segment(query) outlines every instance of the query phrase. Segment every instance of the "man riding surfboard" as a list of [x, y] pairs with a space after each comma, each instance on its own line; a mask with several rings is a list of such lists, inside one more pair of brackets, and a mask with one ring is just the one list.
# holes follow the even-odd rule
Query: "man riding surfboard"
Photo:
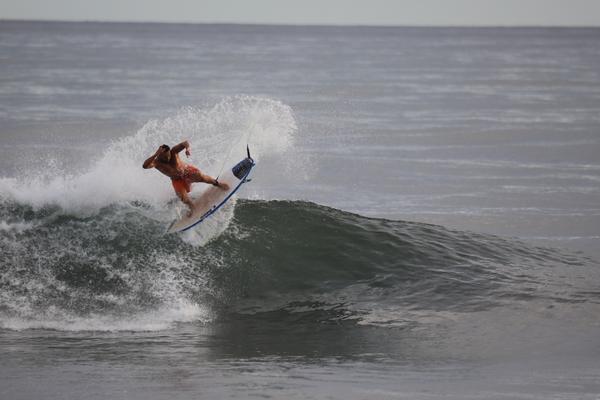
[[216, 179], [202, 173], [199, 169], [192, 165], [182, 162], [178, 155], [181, 151], [185, 149], [185, 153], [188, 158], [191, 154], [189, 141], [184, 141], [171, 148], [165, 144], [161, 145], [154, 154], [144, 161], [143, 166], [144, 169], [155, 168], [165, 175], [171, 178], [172, 185], [179, 199], [189, 207], [192, 214], [194, 211], [194, 205], [188, 194], [191, 190], [191, 184], [197, 182], [202, 182], [211, 184], [227, 191], [230, 187], [225, 183], [221, 183]]

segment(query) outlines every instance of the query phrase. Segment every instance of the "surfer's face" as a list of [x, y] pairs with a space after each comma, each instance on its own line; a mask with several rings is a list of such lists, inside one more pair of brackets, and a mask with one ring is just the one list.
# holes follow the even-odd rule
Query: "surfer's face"
[[167, 162], [170, 161], [171, 155], [170, 149], [168, 146], [164, 145], [163, 145], [159, 148], [161, 149], [161, 153], [159, 154], [158, 159], [163, 162]]

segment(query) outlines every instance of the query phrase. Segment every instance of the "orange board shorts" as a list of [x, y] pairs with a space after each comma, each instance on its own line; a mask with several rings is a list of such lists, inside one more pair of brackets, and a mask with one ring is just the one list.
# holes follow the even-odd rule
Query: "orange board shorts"
[[188, 193], [191, 191], [191, 185], [193, 181], [190, 180], [190, 174], [200, 172], [196, 167], [189, 165], [184, 166], [184, 171], [181, 178], [175, 179], [172, 178], [172, 185], [174, 189], [177, 194]]

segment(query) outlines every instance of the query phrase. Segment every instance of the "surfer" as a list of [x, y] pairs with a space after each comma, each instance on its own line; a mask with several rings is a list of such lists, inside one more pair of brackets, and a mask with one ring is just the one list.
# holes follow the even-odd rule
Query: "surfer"
[[144, 161], [143, 166], [144, 169], [155, 168], [165, 175], [171, 178], [172, 185], [179, 199], [189, 207], [192, 214], [194, 211], [194, 205], [188, 194], [191, 190], [191, 183], [200, 182], [211, 184], [227, 191], [230, 187], [225, 183], [221, 183], [216, 179], [202, 173], [199, 169], [192, 165], [182, 162], [177, 154], [185, 149], [185, 153], [188, 158], [191, 154], [189, 141], [184, 141], [171, 148], [165, 144], [161, 145], [154, 154]]

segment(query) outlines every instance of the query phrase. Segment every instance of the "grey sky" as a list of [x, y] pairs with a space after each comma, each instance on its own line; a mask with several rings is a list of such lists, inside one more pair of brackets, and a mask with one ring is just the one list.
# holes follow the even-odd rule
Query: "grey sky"
[[283, 24], [419, 25], [527, 25], [600, 26], [600, 0], [169, 0], [165, 1], [153, 0], [0, 0], [0, 19], [41, 19], [64, 20], [184, 22], [278, 23]]

